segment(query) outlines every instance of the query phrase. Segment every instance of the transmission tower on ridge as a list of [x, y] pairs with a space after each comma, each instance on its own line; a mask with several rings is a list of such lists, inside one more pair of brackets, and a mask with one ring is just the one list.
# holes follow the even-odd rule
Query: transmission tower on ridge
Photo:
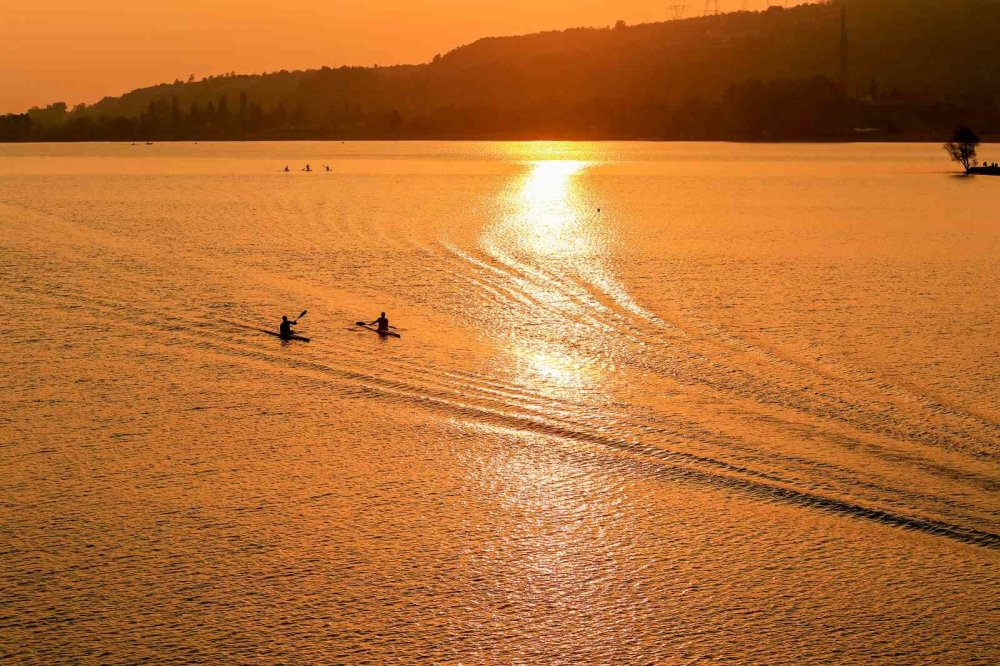
[[678, 20], [683, 18], [689, 6], [685, 4], [673, 4], [668, 6], [668, 8], [670, 11], [673, 19]]
[[717, 15], [720, 13], [719, 6], [719, 0], [705, 0], [705, 6], [704, 15], [708, 16], [711, 15]]
[[839, 76], [841, 87], [846, 91], [849, 87], [849, 40], [848, 35], [847, 12], [846, 6], [841, 6], [841, 30], [840, 53], [840, 67]]

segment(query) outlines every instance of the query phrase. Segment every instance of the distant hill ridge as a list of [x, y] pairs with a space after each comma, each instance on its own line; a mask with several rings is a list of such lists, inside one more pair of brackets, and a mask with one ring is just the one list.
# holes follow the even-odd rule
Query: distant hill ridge
[[[348, 67], [254, 75], [231, 75], [148, 87], [67, 111], [64, 104], [0, 117], [0, 140], [384, 138], [600, 138], [749, 139], [937, 138], [960, 121], [972, 122], [984, 136], [1000, 132], [1000, 78], [995, 73], [1000, 57], [1000, 3], [996, 0], [843, 0], [761, 12], [744, 12], [614, 28], [579, 28], [514, 37], [484, 38], [420, 65], [364, 68]], [[842, 17], [846, 14], [846, 71], [842, 69]]]

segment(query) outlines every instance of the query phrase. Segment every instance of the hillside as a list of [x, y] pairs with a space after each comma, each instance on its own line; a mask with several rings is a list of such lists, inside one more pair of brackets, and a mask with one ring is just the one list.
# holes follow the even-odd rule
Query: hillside
[[[582, 28], [516, 37], [482, 39], [421, 65], [371, 68], [338, 68], [248, 76], [234, 75], [149, 87], [68, 111], [63, 104], [0, 117], [0, 140], [271, 139], [294, 138], [595, 138], [752, 139], [939, 138], [960, 121], [969, 121], [984, 134], [1000, 134], [1000, 76], [995, 75], [1000, 56], [1000, 3], [995, 0], [843, 0], [831, 3], [602, 29]], [[841, 9], [847, 14], [847, 78], [841, 82]]]

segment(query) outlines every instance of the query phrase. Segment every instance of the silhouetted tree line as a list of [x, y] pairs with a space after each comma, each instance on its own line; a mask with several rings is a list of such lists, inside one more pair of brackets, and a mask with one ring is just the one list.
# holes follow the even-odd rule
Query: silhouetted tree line
[[[831, 140], [870, 138], [941, 138], [965, 120], [987, 135], [1000, 134], [1000, 78], [989, 74], [1000, 59], [1000, 42], [993, 33], [1000, 22], [1000, 2], [984, 0], [838, 0], [833, 3], [632, 26], [541, 33], [519, 37], [482, 39], [418, 66], [353, 67], [179, 80], [68, 109], [63, 103], [0, 117], [0, 140], [155, 140], [496, 138]], [[840, 81], [840, 6], [846, 6], [850, 33], [849, 80]]]
[[838, 84], [821, 76], [809, 79], [783, 79], [766, 82], [752, 81], [730, 86], [719, 99], [690, 98], [674, 105], [654, 95], [632, 106], [605, 97], [541, 110], [530, 105], [482, 106], [446, 105], [427, 113], [404, 116], [397, 110], [368, 110], [359, 103], [345, 102], [322, 109], [298, 103], [288, 108], [282, 101], [268, 109], [241, 93], [232, 104], [227, 97], [182, 107], [177, 97], [152, 101], [138, 116], [97, 116], [46, 108], [39, 122], [32, 113], [0, 115], [0, 141], [83, 141], [331, 139], [522, 139], [545, 138], [705, 140], [841, 140], [909, 138], [937, 138], [948, 133], [958, 122], [969, 121], [988, 134], [1000, 134], [1000, 114], [980, 101], [963, 104], [924, 101], [904, 94], [878, 99], [849, 97]]

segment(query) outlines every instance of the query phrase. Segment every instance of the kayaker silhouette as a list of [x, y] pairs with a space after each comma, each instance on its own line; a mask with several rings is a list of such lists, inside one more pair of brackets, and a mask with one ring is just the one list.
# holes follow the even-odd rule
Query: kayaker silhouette
[[283, 316], [282, 321], [279, 328], [279, 333], [281, 337], [288, 337], [294, 334], [292, 330], [292, 325], [297, 323], [297, 321], [289, 321], [287, 316]]
[[377, 325], [378, 332], [383, 333], [387, 333], [389, 328], [389, 321], [386, 316], [386, 312], [382, 312], [380, 317], [370, 323], [370, 325]]

